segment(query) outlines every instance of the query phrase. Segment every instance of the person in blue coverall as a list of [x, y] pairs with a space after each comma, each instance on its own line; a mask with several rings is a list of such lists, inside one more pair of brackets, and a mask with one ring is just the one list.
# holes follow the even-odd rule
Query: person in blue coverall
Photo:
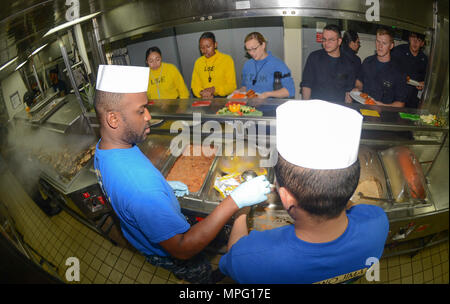
[[394, 46], [394, 38], [392, 32], [386, 28], [379, 28], [376, 34], [376, 54], [366, 58], [363, 62], [355, 84], [355, 90], [366, 93], [373, 99], [376, 105], [396, 107], [404, 107], [407, 96], [407, 92], [406, 75], [396, 61], [392, 60], [391, 51]]
[[[221, 271], [238, 283], [339, 283], [360, 277], [369, 270], [370, 275], [382, 255], [389, 228], [389, 222], [383, 209], [377, 206], [362, 204], [351, 206], [349, 200], [358, 185], [360, 173], [360, 165], [357, 157], [362, 123], [362, 116], [355, 110], [339, 105], [319, 100], [298, 101], [291, 100], [279, 106], [276, 111], [276, 135], [278, 155], [275, 171], [278, 194], [284, 208], [294, 221], [292, 224], [269, 230], [248, 232], [247, 217], [243, 214], [237, 217], [232, 228], [228, 245], [228, 252], [222, 256], [219, 265]], [[317, 121], [317, 117], [321, 118], [320, 126], [309, 127]]]
[[118, 217], [124, 237], [154, 265], [165, 268], [181, 279], [194, 283], [215, 283], [218, 277], [214, 276], [209, 262], [201, 252], [216, 236], [227, 221], [241, 208], [267, 200], [266, 194], [270, 192], [269, 182], [262, 176], [241, 184], [212, 211], [205, 219], [191, 226], [181, 212], [181, 208], [176, 196], [188, 193], [188, 189], [180, 182], [167, 182], [164, 177], [141, 151], [136, 144], [143, 141], [150, 132], [150, 114], [147, 108], [147, 90], [149, 74], [148, 68], [127, 66], [101, 65], [98, 72], [95, 102], [94, 106], [99, 120], [101, 137], [97, 145], [94, 160], [94, 165], [100, 185]]
[[428, 57], [422, 50], [425, 43], [425, 36], [422, 34], [411, 32], [409, 34], [409, 43], [396, 46], [392, 50], [391, 55], [393, 60], [397, 62], [407, 77], [418, 82], [418, 85], [408, 85], [407, 88], [408, 94], [406, 100], [406, 107], [415, 108], [419, 108], [421, 93], [424, 86], [428, 62]]
[[341, 53], [340, 47], [342, 40], [340, 30], [338, 26], [330, 24], [323, 28], [322, 49], [312, 52], [308, 57], [303, 70], [301, 85], [302, 99], [306, 100], [313, 99], [319, 99], [337, 103], [351, 102], [349, 94], [354, 87], [357, 73], [353, 59], [348, 56]]
[[[252, 90], [258, 94], [258, 98], [262, 98], [262, 99], [271, 97], [276, 98], [293, 98], [295, 95], [295, 89], [290, 70], [282, 60], [273, 56], [270, 51], [267, 51], [267, 42], [262, 34], [258, 32], [249, 33], [244, 40], [245, 45], [245, 49], [252, 58], [245, 63], [242, 72], [242, 87], [235, 92], [247, 92], [248, 90]], [[281, 88], [274, 88], [274, 72], [280, 72]]]

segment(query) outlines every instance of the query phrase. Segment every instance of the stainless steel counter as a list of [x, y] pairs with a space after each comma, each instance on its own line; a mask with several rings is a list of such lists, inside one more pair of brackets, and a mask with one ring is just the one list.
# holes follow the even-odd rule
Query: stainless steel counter
[[[378, 151], [399, 145], [405, 145], [414, 151], [422, 165], [424, 173], [427, 174], [427, 203], [422, 205], [408, 206], [407, 204], [395, 206], [390, 210], [386, 210], [391, 226], [391, 232], [387, 242], [388, 244], [422, 237], [448, 229], [448, 142], [444, 143], [448, 133], [448, 126], [436, 126], [401, 118], [399, 112], [411, 114], [427, 115], [429, 111], [404, 108], [400, 109], [356, 104], [344, 105], [358, 111], [366, 109], [378, 111], [379, 117], [364, 116], [362, 137], [361, 144], [368, 146]], [[223, 128], [225, 122], [245, 122], [249, 121], [271, 123], [275, 123], [275, 108], [287, 100], [261, 100], [255, 99], [249, 100], [247, 104], [263, 112], [263, 117], [220, 116], [215, 114], [230, 100], [224, 99], [213, 99], [209, 107], [193, 107], [192, 103], [198, 99], [186, 100], [154, 100], [148, 107], [153, 118], [163, 118], [167, 120], [158, 128], [152, 130], [153, 134], [158, 133], [165, 134], [169, 133], [171, 124], [178, 120], [192, 120], [195, 113], [200, 113], [201, 124], [213, 120], [219, 122]], [[271, 199], [271, 204], [266, 203], [254, 208], [250, 222], [252, 229], [262, 230], [292, 223], [289, 217], [283, 209], [278, 197], [274, 195]], [[212, 189], [213, 180], [217, 173], [217, 166], [212, 166], [210, 175], [201, 194], [179, 198], [180, 203], [183, 208], [209, 214], [221, 200], [216, 190]], [[199, 123], [196, 132], [200, 131], [203, 138], [211, 135], [210, 130], [202, 128]], [[191, 136], [195, 127], [190, 127]], [[267, 132], [267, 137], [275, 136]], [[320, 116], [316, 120], [320, 124]], [[442, 152], [437, 155], [442, 146]], [[215, 164], [219, 163], [218, 159]]]
[[[179, 119], [187, 119], [192, 118], [192, 113], [200, 113], [203, 121], [212, 120], [223, 121], [232, 119], [235, 120], [244, 120], [263, 121], [274, 120], [276, 116], [276, 107], [287, 101], [289, 99], [261, 99], [255, 98], [247, 101], [247, 105], [254, 107], [258, 110], [263, 112], [263, 117], [227, 116], [217, 115], [216, 112], [223, 107], [228, 102], [233, 100], [222, 98], [210, 99], [211, 106], [202, 106], [196, 107], [191, 105], [196, 101], [202, 99], [182, 99], [160, 100], [152, 100], [149, 105], [149, 110], [153, 118], [162, 118], [174, 120]], [[448, 132], [448, 126], [444, 127], [439, 127], [425, 124], [407, 119], [403, 119], [399, 116], [399, 112], [412, 114], [426, 115], [430, 113], [426, 110], [407, 108], [397, 108], [365, 105], [354, 103], [350, 104], [340, 104], [358, 111], [362, 109], [378, 111], [380, 117], [374, 117], [364, 116], [363, 125], [363, 129], [368, 130], [383, 130], [400, 131], [415, 130], [420, 127], [421, 131], [434, 132]], [[317, 117], [318, 123], [320, 123], [320, 117]], [[243, 100], [234, 100], [238, 102]]]
[[[369, 146], [375, 150], [380, 151], [389, 147], [405, 144], [413, 150], [422, 164], [425, 172], [431, 169], [427, 177], [428, 185], [428, 205], [386, 210], [392, 229], [392, 235], [397, 235], [396, 231], [402, 231], [412, 223], [416, 224], [421, 221], [432, 228], [405, 236], [405, 240], [433, 232], [437, 229], [448, 229], [448, 218], [442, 216], [448, 213], [448, 142], [443, 144], [448, 132], [448, 126], [435, 126], [425, 125], [418, 122], [400, 118], [399, 112], [414, 114], [428, 114], [427, 110], [395, 109], [354, 104], [345, 105], [359, 111], [363, 109], [377, 110], [380, 117], [372, 117], [364, 116], [363, 131], [372, 134], [361, 140], [361, 144]], [[148, 106], [153, 119], [165, 119], [163, 123], [153, 128], [151, 133], [139, 147], [163, 174], [167, 175], [177, 158], [170, 153], [171, 140], [178, 134], [169, 132], [173, 123], [178, 120], [190, 121], [200, 113], [199, 124], [195, 126], [191, 123], [189, 129], [191, 142], [195, 131], [200, 131], [198, 135], [202, 141], [211, 135], [211, 130], [202, 127], [206, 121], [217, 121], [223, 129], [227, 122], [263, 122], [275, 128], [275, 108], [287, 100], [265, 100], [255, 99], [249, 100], [248, 104], [263, 112], [263, 117], [222, 116], [215, 113], [231, 100], [225, 99], [213, 99], [208, 107], [193, 107], [192, 103], [199, 99], [186, 99], [184, 100], [158, 100], [150, 102]], [[218, 192], [213, 188], [215, 178], [223, 174], [219, 165], [227, 156], [216, 156], [199, 192], [188, 195], [179, 199], [181, 207], [186, 210], [208, 214], [219, 204], [222, 199]], [[271, 194], [269, 201], [254, 208], [251, 220], [252, 229], [261, 230], [280, 226], [292, 223], [276, 194]], [[70, 132], [69, 128], [80, 117], [81, 111], [74, 95], [68, 95], [69, 101], [38, 127], [51, 129], [59, 133]], [[50, 183], [65, 195], [97, 183], [91, 163], [81, 170], [70, 184], [61, 185], [49, 178]], [[399, 134], [403, 137], [405, 132], [409, 135], [402, 140], [386, 138], [386, 134]], [[268, 141], [275, 141], [275, 129], [271, 129], [272, 133], [266, 132], [264, 135]], [[268, 168], [269, 179], [273, 182], [273, 168]], [[89, 118], [95, 125], [95, 116]], [[319, 116], [316, 123], [320, 123]], [[441, 148], [441, 154], [437, 154]], [[23, 121], [27, 119], [17, 119]]]
[[60, 133], [65, 133], [69, 127], [71, 127], [76, 121], [80, 119], [81, 111], [80, 107], [76, 98], [74, 94], [70, 94], [63, 97], [57, 99], [64, 99], [64, 103], [46, 119], [41, 123], [37, 121], [33, 121], [33, 117], [38, 115], [41, 111], [46, 110], [44, 106], [37, 111], [32, 114], [27, 113], [25, 109], [14, 116], [15, 122], [22, 123], [30, 127], [38, 127], [46, 129]]

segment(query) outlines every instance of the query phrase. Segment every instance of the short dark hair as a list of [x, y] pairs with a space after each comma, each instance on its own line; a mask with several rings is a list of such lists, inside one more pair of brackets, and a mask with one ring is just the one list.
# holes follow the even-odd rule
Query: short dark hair
[[343, 36], [343, 43], [344, 45], [348, 45], [351, 42], [356, 42], [356, 41], [359, 37], [357, 32], [353, 30], [350, 29], [346, 31]]
[[217, 42], [216, 41], [215, 35], [211, 32], [204, 32], [200, 37], [199, 41], [203, 39], [212, 39], [213, 43]]
[[158, 54], [162, 56], [161, 50], [156, 46], [155, 46], [148, 48], [145, 55], [145, 61], [147, 61], [148, 56], [153, 52], [157, 52]]
[[94, 104], [94, 108], [96, 112], [97, 116], [101, 122], [100, 118], [107, 112], [110, 111], [120, 111], [121, 100], [123, 95], [122, 93], [114, 93], [98, 90], [96, 90], [95, 95]]
[[419, 39], [423, 41], [425, 41], [425, 36], [426, 35], [415, 32], [410, 31], [408, 37], [417, 37], [415, 38]]
[[325, 219], [331, 219], [337, 217], [346, 207], [358, 184], [360, 175], [360, 165], [359, 160], [347, 168], [341, 169], [325, 170], [311, 169], [298, 166], [287, 162], [279, 153], [277, 163], [274, 168], [278, 185], [287, 189], [297, 200], [298, 207], [304, 210], [314, 216]]
[[341, 33], [340, 29], [337, 25], [331, 24], [327, 25], [323, 28], [323, 31], [327, 30], [332, 31], [338, 34], [338, 37], [341, 38]]

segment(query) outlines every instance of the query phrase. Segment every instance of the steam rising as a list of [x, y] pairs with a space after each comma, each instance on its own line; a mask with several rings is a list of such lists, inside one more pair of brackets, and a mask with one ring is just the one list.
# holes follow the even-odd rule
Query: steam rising
[[[64, 166], [77, 166], [74, 162], [75, 157], [83, 153], [95, 144], [95, 138], [91, 135], [73, 135], [61, 134], [42, 128], [31, 127], [17, 122], [14, 127], [8, 134], [8, 146], [14, 151], [11, 156], [12, 168], [26, 190], [35, 188], [43, 169], [67, 183], [67, 177], [56, 169], [61, 169], [62, 165], [61, 161], [65, 161]], [[58, 166], [54, 165], [58, 162]]]

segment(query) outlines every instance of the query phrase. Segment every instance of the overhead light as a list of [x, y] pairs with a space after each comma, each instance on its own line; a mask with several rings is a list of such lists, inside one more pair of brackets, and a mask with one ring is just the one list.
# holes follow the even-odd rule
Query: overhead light
[[14, 62], [19, 58], [17, 56], [2, 66], [0, 67], [0, 71], [2, 70]]
[[15, 69], [15, 71], [16, 71], [21, 68], [21, 67], [27, 63], [27, 60], [25, 60], [25, 61], [18, 65]]
[[102, 12], [98, 12], [91, 14], [71, 21], [70, 21], [55, 27], [49, 30], [43, 37], [45, 37], [52, 34], [57, 32], [61, 30], [90, 19], [96, 16]]
[[47, 43], [43, 45], [32, 52], [28, 57], [29, 58], [31, 57], [40, 51], [48, 45], [48, 43]]

